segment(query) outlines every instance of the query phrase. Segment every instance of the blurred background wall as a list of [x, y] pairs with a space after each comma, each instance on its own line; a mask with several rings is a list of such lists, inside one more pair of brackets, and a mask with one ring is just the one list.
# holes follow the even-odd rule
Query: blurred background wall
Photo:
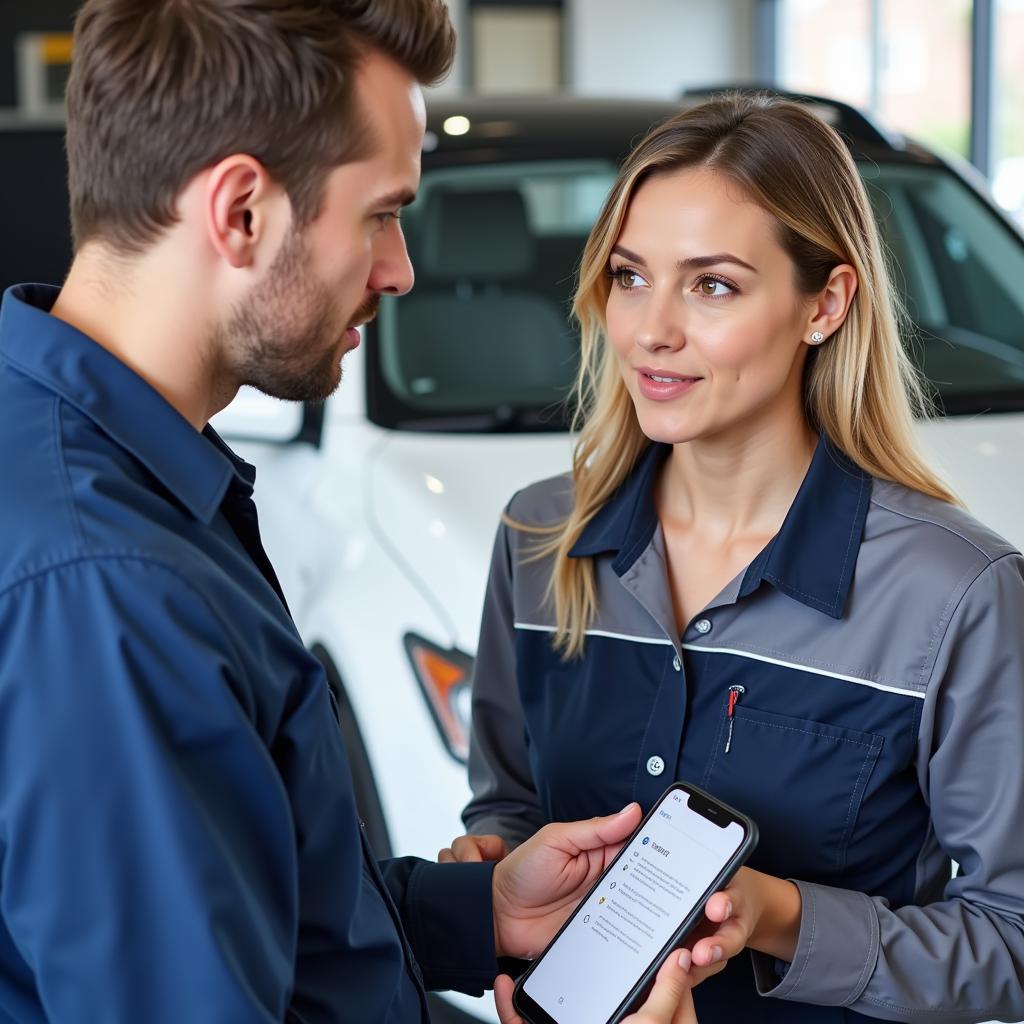
[[25, 33], [56, 33], [68, 31], [78, 4], [70, 0], [0, 0], [0, 109], [18, 106], [20, 97], [17, 79], [18, 47]]

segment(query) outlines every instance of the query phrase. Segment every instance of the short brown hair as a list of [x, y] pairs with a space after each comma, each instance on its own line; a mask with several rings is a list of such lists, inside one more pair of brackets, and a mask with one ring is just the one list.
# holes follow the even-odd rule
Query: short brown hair
[[121, 253], [139, 253], [175, 222], [175, 201], [191, 177], [233, 153], [245, 153], [259, 160], [288, 193], [300, 225], [314, 219], [320, 208], [326, 175], [334, 167], [365, 154], [371, 124], [369, 112], [358, 111], [352, 88], [353, 73], [367, 49], [376, 49], [405, 66], [423, 85], [435, 82], [449, 72], [456, 39], [443, 0], [85, 0], [75, 23], [75, 52], [67, 96], [67, 142], [72, 229], [76, 250], [85, 242], [99, 239]]

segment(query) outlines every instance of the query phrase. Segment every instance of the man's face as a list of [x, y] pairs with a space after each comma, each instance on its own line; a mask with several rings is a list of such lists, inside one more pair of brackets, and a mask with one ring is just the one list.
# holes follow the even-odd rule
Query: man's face
[[414, 196], [418, 186], [425, 113], [421, 90], [412, 75], [385, 56], [371, 52], [357, 71], [356, 93], [374, 134], [373, 152], [367, 158], [337, 167], [328, 175], [321, 212], [311, 224], [289, 232], [264, 278], [235, 309], [223, 332], [236, 379], [277, 398], [300, 401], [321, 400], [331, 395], [341, 380], [341, 357], [359, 344], [357, 326], [374, 318], [381, 294], [401, 295], [413, 286], [413, 274], [397, 214]]

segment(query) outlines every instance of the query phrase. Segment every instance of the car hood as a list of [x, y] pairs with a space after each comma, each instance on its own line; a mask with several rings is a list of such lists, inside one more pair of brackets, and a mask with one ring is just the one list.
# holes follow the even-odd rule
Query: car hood
[[482, 605], [495, 533], [503, 510], [514, 493], [530, 483], [569, 470], [572, 438], [566, 433], [476, 435], [393, 432], [385, 436], [372, 455], [369, 468], [369, 512], [372, 526], [383, 546], [388, 548], [420, 591], [428, 596], [451, 636], [429, 639], [454, 644], [471, 653], [475, 652]]

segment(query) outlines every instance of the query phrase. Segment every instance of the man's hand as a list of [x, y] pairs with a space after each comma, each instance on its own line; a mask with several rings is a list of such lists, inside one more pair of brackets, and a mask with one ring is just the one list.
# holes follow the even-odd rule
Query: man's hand
[[715, 894], [708, 900], [705, 910], [707, 921], [697, 933], [700, 937], [690, 943], [693, 956], [693, 985], [721, 969], [727, 961], [749, 947], [787, 962], [793, 962], [800, 928], [802, 901], [799, 889], [793, 883], [744, 867], [739, 869], [727, 888]]
[[[624, 1020], [623, 1024], [697, 1024], [691, 993], [691, 987], [689, 975], [690, 955], [687, 950], [671, 953], [659, 971], [655, 983], [647, 1000], [637, 1012]], [[494, 990], [496, 1006], [501, 1024], [524, 1024], [515, 1011], [512, 1002], [513, 982], [510, 977], [503, 975], [496, 979]]]
[[639, 805], [633, 802], [616, 815], [569, 823], [549, 824], [498, 863], [493, 876], [493, 895], [496, 948], [499, 956], [532, 957], [545, 947], [578, 903], [620, 850], [623, 843], [639, 824], [642, 816]]

